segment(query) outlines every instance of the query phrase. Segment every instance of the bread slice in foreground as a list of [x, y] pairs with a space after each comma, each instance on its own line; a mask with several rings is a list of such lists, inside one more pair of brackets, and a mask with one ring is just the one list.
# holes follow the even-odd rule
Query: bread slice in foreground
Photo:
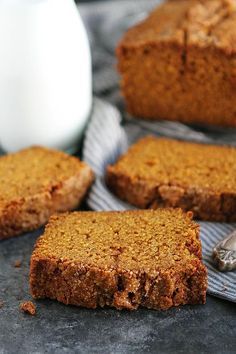
[[235, 108], [236, 94], [236, 43], [235, 39], [236, 21], [236, 0], [179, 0], [177, 1], [166, 1], [153, 11], [147, 19], [128, 30], [122, 39], [117, 49], [118, 65], [121, 76], [121, 88], [126, 101], [128, 111], [134, 116], [146, 119], [164, 119], [189, 123], [207, 124], [223, 126], [236, 126], [236, 112]]
[[156, 309], [165, 309], [184, 304], [200, 304], [205, 303], [207, 282], [206, 269], [201, 260], [201, 248], [198, 225], [191, 220], [191, 216], [176, 209], [158, 209], [160, 210], [116, 212], [77, 212], [56, 216], [52, 216], [46, 228], [44, 235], [39, 238], [31, 259], [30, 276], [30, 284], [32, 296], [36, 299], [43, 298], [55, 299], [64, 303], [92, 308], [110, 306], [120, 309], [136, 309], [140, 306]]
[[140, 208], [175, 207], [179, 207], [186, 211], [192, 211], [195, 217], [203, 220], [220, 221], [236, 221], [236, 149], [231, 147], [227, 147], [199, 144], [167, 139], [160, 139], [150, 136], [140, 140], [130, 148], [126, 154], [119, 159], [115, 165], [108, 167], [106, 179], [109, 187], [118, 197]]
[[87, 191], [93, 180], [93, 173], [88, 165], [76, 158], [59, 151], [38, 147], [33, 147], [21, 151], [17, 153], [4, 156], [0, 158], [0, 239], [8, 238], [37, 228], [46, 223], [50, 216], [56, 212], [71, 210], [77, 207]]

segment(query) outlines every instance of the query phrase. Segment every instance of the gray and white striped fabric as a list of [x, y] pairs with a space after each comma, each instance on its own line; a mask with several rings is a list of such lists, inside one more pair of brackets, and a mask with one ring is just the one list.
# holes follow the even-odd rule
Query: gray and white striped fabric
[[[96, 174], [96, 180], [88, 197], [88, 204], [90, 208], [97, 211], [106, 210], [118, 210], [133, 209], [130, 205], [124, 203], [111, 194], [104, 183], [104, 173], [107, 165], [115, 162], [119, 155], [126, 151], [129, 145], [144, 135], [153, 134], [200, 142], [236, 145], [236, 130], [230, 129], [225, 129], [190, 127], [181, 123], [169, 122], [157, 122], [153, 123], [145, 121], [134, 120], [126, 114], [123, 108], [123, 101], [119, 93], [118, 76], [115, 69], [114, 49], [122, 33], [131, 25], [143, 18], [160, 0], [118, 0], [106, 2], [92, 3], [84, 5], [80, 4], [79, 8], [89, 33], [92, 48], [93, 60], [94, 94], [100, 97], [95, 99], [91, 120], [86, 133], [83, 154], [84, 159], [90, 164]], [[204, 261], [208, 268], [209, 280], [208, 292], [213, 295], [236, 302], [236, 272], [221, 273], [216, 270], [212, 262], [211, 255], [213, 246], [235, 228], [236, 225], [201, 222], [201, 235]]]
[[[108, 210], [121, 210], [134, 209], [131, 205], [123, 202], [114, 196], [106, 186], [104, 179], [105, 170], [107, 165], [115, 162], [120, 155], [126, 151], [129, 145], [137, 139], [150, 132], [150, 127], [146, 128], [135, 123], [129, 122], [124, 125], [126, 126], [121, 126], [121, 116], [119, 112], [115, 107], [108, 103], [99, 99], [95, 99], [91, 120], [86, 133], [83, 154], [83, 159], [90, 164], [96, 174], [96, 180], [88, 197], [87, 202], [90, 208], [97, 211]], [[213, 295], [235, 302], [236, 302], [236, 272], [224, 273], [218, 272], [214, 266], [211, 256], [213, 247], [228, 234], [236, 228], [236, 224], [201, 222], [201, 236], [203, 251], [203, 258], [208, 270], [208, 284], [209, 282], [208, 292]], [[169, 124], [169, 128], [165, 127], [164, 132], [166, 136], [173, 136], [175, 131], [177, 137], [184, 139], [186, 138], [186, 127], [178, 126]], [[191, 140], [200, 141], [202, 137], [202, 133], [193, 132], [188, 127]], [[161, 131], [162, 124], [157, 122], [157, 126], [161, 124], [159, 131], [156, 126], [152, 132]]]

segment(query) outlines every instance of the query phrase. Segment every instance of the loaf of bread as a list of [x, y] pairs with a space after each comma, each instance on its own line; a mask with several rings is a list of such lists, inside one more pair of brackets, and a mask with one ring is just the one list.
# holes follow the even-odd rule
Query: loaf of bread
[[205, 304], [206, 296], [207, 280], [206, 269], [201, 260], [201, 246], [199, 238], [199, 226], [191, 220], [191, 215], [185, 214], [180, 210], [159, 209], [155, 211], [99, 212], [74, 212], [51, 217], [44, 234], [38, 240], [31, 259], [30, 276], [30, 284], [32, 296], [36, 299], [43, 298], [55, 299], [65, 304], [69, 304], [91, 308], [110, 306], [120, 309], [136, 309], [140, 306], [156, 309], [163, 309], [184, 304]]
[[109, 187], [118, 197], [140, 208], [175, 207], [179, 207], [186, 211], [192, 211], [195, 217], [203, 220], [218, 221], [236, 221], [236, 148], [192, 143], [168, 139], [159, 139], [151, 136], [142, 139], [132, 146], [125, 155], [120, 158], [114, 166], [108, 166], [106, 179]]
[[149, 17], [143, 22], [130, 29], [124, 36], [117, 49], [118, 67], [121, 74], [121, 86], [128, 110], [133, 116], [145, 119], [164, 119], [188, 123], [207, 124], [236, 127], [236, 41], [235, 37], [236, 25], [236, 0], [174, 0], [167, 1], [151, 13]]
[[47, 222], [50, 216], [55, 212], [66, 211], [76, 208], [79, 204], [87, 191], [93, 180], [93, 173], [89, 166], [77, 159], [62, 152], [39, 147], [33, 147], [21, 151], [17, 153], [0, 157], [0, 239], [11, 237], [37, 228]]

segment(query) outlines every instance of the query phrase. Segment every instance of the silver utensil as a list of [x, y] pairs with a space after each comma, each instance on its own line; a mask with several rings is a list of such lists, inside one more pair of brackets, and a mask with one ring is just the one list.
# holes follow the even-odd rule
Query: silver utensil
[[213, 259], [217, 266], [220, 271], [231, 271], [235, 269], [236, 269], [236, 230], [233, 232], [223, 240], [218, 243], [213, 250], [213, 254], [212, 255]]

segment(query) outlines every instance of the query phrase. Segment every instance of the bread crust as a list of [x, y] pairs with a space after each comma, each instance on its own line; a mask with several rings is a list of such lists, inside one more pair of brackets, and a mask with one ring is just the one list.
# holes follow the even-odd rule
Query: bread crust
[[[201, 261], [201, 245], [199, 239], [199, 227], [190, 220], [191, 215], [187, 216], [179, 210], [160, 211], [103, 212], [98, 213], [88, 212], [74, 213], [52, 217], [47, 225], [45, 233], [38, 241], [31, 258], [30, 275], [30, 282], [31, 294], [35, 299], [46, 298], [55, 299], [63, 303], [90, 308], [109, 306], [119, 309], [136, 310], [140, 305], [148, 308], [165, 310], [171, 307], [186, 304], [203, 304], [206, 300], [207, 276], [205, 267]], [[166, 213], [165, 221], [172, 223], [175, 217], [185, 224], [183, 228], [186, 236], [178, 235], [179, 238], [183, 237], [183, 243], [175, 248], [175, 254], [172, 259], [172, 265], [162, 265], [161, 261], [155, 266], [154, 256], [149, 253], [146, 238], [152, 239], [153, 247], [158, 246], [154, 233], [150, 233], [148, 223], [152, 217], [157, 221], [160, 213]], [[134, 240], [135, 248], [129, 247], [132, 237], [132, 232], [121, 241], [117, 235], [116, 227], [123, 228], [124, 233], [129, 220], [142, 228], [143, 232], [138, 238], [142, 245]], [[115, 234], [111, 238], [111, 259], [102, 261], [102, 250], [105, 246], [108, 237], [106, 232], [112, 225]], [[103, 240], [101, 244], [95, 241], [95, 234], [99, 233], [106, 224], [106, 228], [103, 232]], [[53, 237], [56, 233], [60, 250], [53, 252], [57, 247]], [[170, 234], [169, 244], [165, 244], [166, 250], [162, 250], [167, 253], [171, 243], [171, 237], [177, 237]], [[93, 263], [89, 257], [90, 252], [97, 255]], [[128, 247], [129, 251], [126, 255], [125, 262], [121, 260], [126, 251], [124, 247]], [[146, 252], [144, 261], [140, 253], [140, 247]], [[77, 238], [84, 239], [84, 243], [77, 244]], [[69, 223], [70, 227], [65, 231], [64, 226]], [[92, 230], [94, 219], [96, 223], [96, 228]], [[79, 225], [78, 233], [73, 233]], [[67, 247], [70, 241], [71, 249]], [[83, 234], [83, 227], [87, 234]], [[135, 257], [139, 258], [135, 264]], [[138, 229], [132, 230], [139, 233]], [[84, 253], [87, 255], [84, 259]]]
[[[75, 209], [81, 202], [88, 190], [94, 178], [94, 175], [90, 167], [86, 164], [74, 158], [60, 152], [59, 161], [61, 156], [65, 159], [72, 159], [73, 165], [77, 165], [77, 172], [75, 173], [73, 167], [73, 173], [63, 180], [58, 181], [55, 176], [55, 182], [37, 186], [40, 192], [29, 195], [18, 197], [11, 196], [7, 201], [3, 199], [0, 203], [0, 239], [4, 239], [22, 234], [23, 233], [33, 230], [45, 224], [48, 220], [50, 216], [56, 212], [61, 212]], [[52, 151], [48, 149], [44, 158], [47, 158], [47, 154], [51, 158]], [[26, 167], [26, 173], [28, 168], [30, 172], [30, 161], [28, 161]], [[29, 185], [33, 185], [37, 181], [32, 180]], [[37, 148], [34, 152], [36, 155], [40, 148]], [[52, 158], [52, 166], [53, 164], [54, 155]], [[58, 164], [58, 159], [54, 162]], [[53, 155], [57, 152], [53, 151]]]

